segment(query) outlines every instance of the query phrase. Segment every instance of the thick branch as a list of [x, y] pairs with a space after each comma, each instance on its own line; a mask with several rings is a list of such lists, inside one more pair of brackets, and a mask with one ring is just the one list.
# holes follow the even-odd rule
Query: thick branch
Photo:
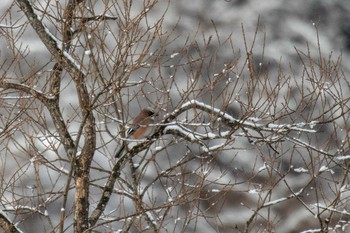
[[122, 156], [118, 161], [116, 165], [113, 168], [112, 172], [111, 172], [103, 191], [102, 196], [97, 206], [93, 211], [89, 219], [89, 227], [93, 227], [96, 223], [105, 209], [110, 198], [112, 194], [113, 188], [117, 178], [119, 177], [121, 168], [124, 163], [126, 156]]
[[49, 102], [49, 98], [48, 98], [41, 92], [36, 90], [29, 86], [21, 84], [13, 83], [1, 80], [0, 83], [0, 88], [8, 89], [12, 89], [20, 91], [32, 96], [40, 101], [46, 106], [47, 106]]
[[21, 232], [15, 225], [6, 215], [4, 212], [0, 211], [0, 227], [5, 231], [3, 232], [14, 233], [18, 232], [17, 233]]
[[[86, 120], [82, 123], [84, 126], [84, 137], [85, 141], [79, 158], [74, 158], [73, 164], [74, 168], [76, 192], [75, 193], [75, 212], [74, 217], [75, 221], [74, 225], [77, 232], [81, 232], [88, 227], [89, 189], [89, 174], [90, 166], [95, 149], [96, 143], [96, 139], [95, 120], [91, 110], [89, 93], [88, 93], [85, 82], [85, 74], [80, 69], [80, 65], [64, 50], [65, 45], [60, 43], [44, 26], [38, 18], [28, 0], [17, 0], [20, 8], [25, 14], [34, 29], [51, 54], [63, 68], [67, 70], [75, 81], [83, 117]], [[68, 23], [65, 28], [64, 39], [67, 40], [67, 32], [72, 21], [73, 11], [80, 1], [71, 0], [67, 6], [71, 8], [64, 13], [70, 19], [66, 19]], [[54, 114], [55, 122], [60, 120], [56, 118], [59, 114], [58, 104], [49, 107]], [[79, 134], [76, 144], [78, 144], [81, 137]], [[72, 153], [75, 156], [76, 152], [77, 147]]]
[[[16, 0], [20, 8], [25, 14], [29, 22], [36, 32], [53, 57], [59, 62], [57, 63], [63, 64], [63, 67], [67, 70], [72, 74], [79, 73], [77, 74], [82, 74], [82, 71], [79, 70], [74, 63], [74, 61], [70, 60], [68, 57], [63, 55], [63, 52], [59, 47], [56, 40], [52, 38], [50, 34], [43, 25], [41, 21], [39, 20], [32, 7], [28, 0]], [[74, 77], [74, 75], [71, 76]]]
[[[82, 232], [88, 228], [89, 190], [89, 181], [90, 167], [92, 160], [96, 147], [96, 138], [95, 119], [92, 113], [92, 108], [89, 94], [86, 87], [84, 80], [84, 76], [80, 75], [80, 76], [76, 78], [76, 86], [79, 98], [80, 105], [82, 110], [83, 118], [83, 122], [81, 123], [85, 130], [84, 135], [85, 142], [81, 152], [81, 156], [75, 160], [75, 182], [76, 186], [75, 201], [75, 217], [74, 215], [75, 223], [75, 230], [78, 232]], [[81, 131], [77, 137], [77, 145], [82, 133]]]
[[54, 98], [49, 98], [44, 94], [43, 93], [32, 88], [26, 85], [6, 82], [7, 81], [0, 81], [0, 87], [6, 89], [12, 89], [29, 94], [44, 104], [49, 111], [61, 140], [62, 144], [63, 144], [67, 154], [70, 155], [71, 151], [74, 147], [74, 143], [69, 133], [60, 111], [58, 103], [58, 100]]

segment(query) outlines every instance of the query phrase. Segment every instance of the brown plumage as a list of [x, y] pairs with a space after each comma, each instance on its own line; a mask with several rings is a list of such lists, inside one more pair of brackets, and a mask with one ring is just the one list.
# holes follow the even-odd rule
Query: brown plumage
[[[148, 125], [154, 123], [155, 110], [149, 107], [148, 108], [144, 108], [139, 114], [133, 121], [131, 127], [128, 131], [127, 134], [127, 138], [136, 140], [145, 138], [152, 135], [155, 128]], [[117, 152], [115, 156], [116, 158], [120, 157], [122, 153], [124, 150], [124, 142], [121, 147]]]

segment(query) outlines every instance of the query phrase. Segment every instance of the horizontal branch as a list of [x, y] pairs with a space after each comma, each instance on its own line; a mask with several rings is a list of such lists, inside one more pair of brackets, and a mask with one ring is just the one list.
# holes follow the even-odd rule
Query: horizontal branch
[[22, 84], [12, 83], [4, 81], [0, 81], [0, 88], [9, 89], [13, 89], [30, 95], [38, 100], [43, 103], [50, 113], [52, 118], [60, 137], [60, 140], [63, 144], [68, 155], [70, 155], [72, 150], [75, 146], [75, 145], [69, 133], [59, 108], [59, 103], [57, 99], [53, 96], [49, 97], [40, 91], [36, 90], [29, 86]]
[[[159, 135], [170, 133], [171, 134], [177, 135], [191, 142], [196, 142], [202, 145], [201, 140], [209, 140], [221, 138], [231, 138], [233, 133], [240, 128], [244, 131], [240, 136], [245, 136], [251, 138], [255, 138], [255, 143], [259, 142], [272, 143], [280, 142], [286, 135], [292, 131], [308, 133], [316, 133], [317, 131], [313, 129], [318, 123], [317, 121], [288, 124], [277, 124], [273, 123], [263, 124], [258, 123], [258, 119], [238, 119], [219, 109], [196, 100], [190, 100], [179, 107], [172, 112], [165, 115], [163, 121], [160, 122], [157, 131]], [[231, 129], [228, 131], [221, 132], [219, 128], [219, 133], [209, 132], [205, 134], [199, 133], [185, 127], [174, 120], [178, 115], [190, 109], [199, 109], [212, 115], [216, 116], [216, 121], [221, 122]], [[259, 136], [249, 136], [247, 130], [249, 129], [257, 132]], [[268, 137], [264, 133], [271, 133]], [[203, 124], [202, 126], [208, 126]]]
[[299, 196], [303, 193], [304, 189], [301, 189], [301, 190], [286, 197], [281, 198], [271, 201], [265, 203], [260, 207], [262, 208], [266, 207], [270, 207], [271, 206], [288, 200]]
[[36, 90], [32, 87], [22, 84], [13, 83], [2, 80], [0, 82], [0, 88], [8, 89], [12, 89], [20, 91], [30, 95], [42, 102], [45, 105], [47, 105], [49, 101], [49, 99], [46, 95], [41, 92]]
[[[310, 133], [316, 133], [317, 131], [313, 129], [318, 123], [317, 121], [297, 123], [291, 124], [275, 124], [271, 123], [265, 124], [260, 124], [255, 121], [242, 120], [234, 118], [234, 117], [224, 112], [219, 109], [209, 105], [203, 103], [196, 100], [190, 100], [182, 105], [179, 109], [197, 108], [209, 113], [217, 115], [217, 120], [223, 122], [229, 126], [235, 126], [239, 125], [243, 127], [261, 131], [261, 130], [270, 132], [281, 133], [293, 131], [305, 132]], [[305, 129], [306, 126], [308, 126], [312, 129]]]

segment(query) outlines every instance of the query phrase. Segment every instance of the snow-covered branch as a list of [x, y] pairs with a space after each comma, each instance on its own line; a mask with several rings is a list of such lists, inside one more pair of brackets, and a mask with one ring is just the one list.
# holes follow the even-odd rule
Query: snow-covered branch
[[280, 203], [293, 198], [297, 197], [303, 193], [304, 189], [302, 189], [297, 192], [286, 197], [281, 198], [271, 201], [264, 203], [262, 207], [267, 207]]
[[58, 62], [65, 65], [64, 68], [73, 74], [73, 73], [77, 73], [83, 75], [85, 75], [80, 66], [78, 62], [74, 59], [66, 52], [62, 51], [62, 43], [58, 39], [54, 37], [38, 18], [37, 14], [35, 13], [31, 4], [28, 0], [17, 0], [18, 4], [21, 9], [25, 14], [31, 25], [51, 54]]
[[[179, 110], [175, 110], [173, 114], [176, 114], [177, 112], [181, 112], [190, 108], [196, 108], [217, 116], [217, 120], [219, 120], [229, 125], [229, 126], [233, 125], [255, 130], [258, 131], [263, 131], [277, 133], [284, 133], [292, 131], [304, 132], [309, 133], [316, 133], [317, 131], [313, 129], [318, 123], [317, 121], [296, 123], [290, 124], [274, 124], [276, 123], [261, 124], [257, 123], [257, 120], [243, 120], [237, 119], [230, 115], [224, 112], [219, 109], [196, 100], [190, 100], [182, 105]], [[304, 127], [310, 127], [308, 129]]]
[[0, 226], [4, 231], [5, 232], [16, 232], [20, 233], [24, 232], [20, 230], [17, 226], [17, 224], [14, 224], [10, 218], [7, 215], [4, 211], [0, 210]]
[[32, 207], [23, 205], [18, 205], [16, 206], [8, 207], [7, 206], [6, 211], [14, 211], [18, 212], [19, 211], [26, 212], [37, 213], [43, 216], [47, 217], [48, 215], [47, 209], [43, 212], [37, 208], [36, 207]]
[[39, 100], [45, 104], [47, 104], [49, 97], [45, 95], [40, 91], [34, 89], [34, 88], [23, 84], [11, 83], [4, 80], [1, 80], [0, 83], [0, 88], [9, 89], [14, 89], [20, 91], [21, 91], [34, 97]]
[[[300, 133], [316, 133], [317, 131], [313, 129], [318, 122], [317, 121], [286, 124], [267, 123], [267, 124], [258, 123], [259, 119], [238, 119], [219, 109], [196, 100], [190, 100], [179, 107], [172, 112], [165, 115], [163, 121], [159, 124], [161, 129], [162, 134], [173, 134], [181, 137], [188, 141], [197, 143], [204, 146], [203, 140], [222, 139], [233, 139], [233, 135], [237, 130], [242, 129], [243, 132], [236, 133], [236, 136], [246, 137], [253, 143], [265, 143], [270, 144], [283, 141], [288, 133], [294, 131]], [[184, 126], [183, 121], [175, 121], [176, 117], [190, 109], [198, 109], [216, 117], [215, 122], [219, 123], [216, 129], [207, 123], [198, 123], [194, 122], [193, 125], [198, 126], [205, 127], [207, 133], [199, 133], [194, 130]], [[289, 140], [299, 144], [301, 143], [298, 139]], [[205, 152], [210, 150], [205, 146]], [[257, 132], [254, 136], [251, 132]], [[192, 123], [187, 122], [188, 126]], [[301, 144], [305, 146], [305, 142]], [[316, 148], [309, 145], [309, 147]], [[226, 127], [226, 131], [223, 127]], [[211, 148], [212, 150], [216, 148]]]

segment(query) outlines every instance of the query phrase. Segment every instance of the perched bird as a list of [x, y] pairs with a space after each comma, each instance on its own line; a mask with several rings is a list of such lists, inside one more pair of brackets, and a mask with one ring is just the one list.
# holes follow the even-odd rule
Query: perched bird
[[[150, 126], [150, 124], [154, 124], [154, 116], [156, 115], [154, 109], [150, 107], [147, 107], [142, 110], [136, 118], [134, 118], [132, 123], [131, 128], [128, 129], [127, 134], [127, 138], [129, 139], [133, 139], [137, 140], [141, 139], [146, 138], [152, 135], [154, 132], [155, 127], [154, 126]], [[117, 152], [115, 156], [116, 158], [120, 157], [123, 152], [125, 148], [125, 144], [123, 143], [121, 147]]]

